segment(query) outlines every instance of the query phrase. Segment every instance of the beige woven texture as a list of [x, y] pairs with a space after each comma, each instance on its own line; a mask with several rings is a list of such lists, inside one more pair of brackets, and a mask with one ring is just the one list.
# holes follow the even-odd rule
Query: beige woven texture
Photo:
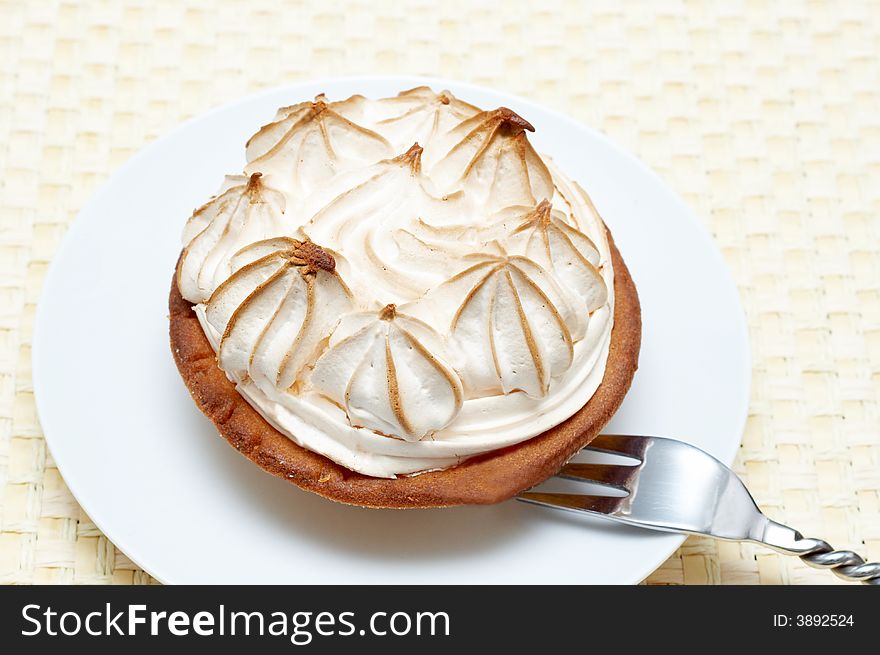
[[[301, 3], [194, 0], [75, 2], [0, 0], [0, 583], [146, 583], [152, 580], [118, 551], [77, 506], [45, 446], [34, 406], [30, 365], [33, 315], [47, 267], [67, 227], [92, 193], [132, 154], [185, 119], [255, 90], [322, 76], [377, 73], [416, 73], [457, 78], [525, 95], [600, 129], [648, 163], [689, 203], [710, 230], [736, 279], [749, 322], [754, 373], [749, 422], [735, 466], [767, 513], [806, 532], [880, 561], [880, 115], [880, 5], [875, 2], [654, 2], [496, 1]], [[647, 580], [650, 584], [835, 583], [834, 576], [758, 547], [692, 538]], [[168, 548], [185, 547], [155, 525]]]

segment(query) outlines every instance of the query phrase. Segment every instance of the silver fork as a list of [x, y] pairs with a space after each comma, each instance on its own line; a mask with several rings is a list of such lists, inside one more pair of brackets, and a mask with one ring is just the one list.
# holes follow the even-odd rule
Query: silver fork
[[715, 458], [694, 446], [669, 438], [613, 435], [600, 435], [585, 450], [622, 455], [639, 460], [635, 465], [615, 464], [567, 463], [556, 475], [561, 478], [603, 485], [627, 492], [621, 497], [528, 491], [520, 494], [517, 499], [528, 503], [595, 515], [654, 530], [712, 536], [720, 539], [760, 543], [784, 554], [797, 555], [812, 567], [829, 569], [842, 579], [880, 586], [880, 563], [868, 563], [857, 553], [846, 550], [835, 550], [825, 541], [804, 537], [797, 531], [770, 519], [761, 513], [747, 489], [735, 473]]

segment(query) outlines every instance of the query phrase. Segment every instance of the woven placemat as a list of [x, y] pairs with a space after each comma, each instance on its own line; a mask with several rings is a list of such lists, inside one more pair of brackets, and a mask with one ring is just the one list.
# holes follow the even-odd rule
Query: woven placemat
[[[602, 130], [646, 161], [693, 207], [714, 236], [737, 282], [749, 321], [754, 373], [750, 417], [736, 466], [767, 513], [806, 532], [880, 561], [880, 107], [880, 5], [876, 2], [662, 2], [494, 1], [300, 3], [275, 1], [153, 0], [82, 2], [0, 0], [0, 583], [144, 583], [152, 581], [109, 542], [77, 506], [48, 453], [34, 409], [30, 367], [32, 321], [46, 267], [70, 222], [90, 195], [126, 158], [182, 120], [257, 89], [323, 76], [377, 73], [414, 73], [457, 78], [528, 96]], [[647, 581], [654, 584], [836, 582], [834, 576], [757, 547], [692, 538]], [[172, 549], [176, 535], [162, 534]]]

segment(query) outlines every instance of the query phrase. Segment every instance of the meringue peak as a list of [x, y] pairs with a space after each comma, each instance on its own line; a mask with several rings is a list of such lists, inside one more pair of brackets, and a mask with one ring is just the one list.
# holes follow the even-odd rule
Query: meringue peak
[[410, 316], [397, 312], [394, 304], [389, 304], [376, 313], [363, 312], [347, 316], [334, 333], [327, 350], [316, 363], [312, 372], [311, 382], [317, 390], [343, 407], [352, 425], [409, 441], [418, 441], [449, 424], [460, 411], [463, 401], [462, 385], [458, 375], [446, 361], [442, 337], [426, 324]]
[[390, 160], [403, 166], [408, 166], [414, 174], [419, 174], [421, 171], [421, 159], [424, 149], [416, 142], [405, 152]]
[[[577, 308], [576, 315], [586, 317], [604, 304], [608, 298], [608, 290], [600, 271], [600, 253], [594, 242], [586, 235], [565, 221], [562, 212], [554, 212], [549, 202], [544, 200], [524, 216], [524, 220], [511, 234], [511, 245], [551, 272], [571, 299], [571, 304]], [[579, 328], [573, 331], [578, 336], [583, 330]]]
[[177, 270], [178, 287], [184, 297], [192, 302], [204, 302], [214, 290], [218, 278], [222, 280], [232, 272], [230, 265], [233, 254], [240, 248], [252, 242], [283, 233], [285, 229], [285, 198], [281, 193], [264, 184], [259, 173], [255, 173], [248, 178], [233, 176], [227, 179], [228, 188], [196, 211], [189, 220], [184, 231], [185, 246]]
[[534, 205], [539, 199], [552, 197], [554, 192], [552, 177], [546, 165], [529, 143], [526, 133], [535, 130], [529, 122], [508, 108], [501, 107], [491, 111], [485, 111], [463, 121], [445, 136], [447, 143], [452, 142], [445, 155], [432, 166], [431, 175], [437, 185], [447, 190], [464, 189], [466, 194], [485, 206], [490, 214], [515, 205]]
[[278, 186], [297, 195], [306, 194], [319, 187], [343, 170], [386, 157], [392, 150], [392, 146], [382, 135], [355, 122], [339, 112], [361, 104], [364, 100], [354, 97], [334, 103], [319, 95], [314, 102], [298, 104], [281, 111], [274, 122], [262, 127], [246, 144], [247, 165], [245, 169], [246, 173], [258, 171], [263, 173]]
[[397, 313], [396, 304], [391, 303], [383, 307], [379, 314], [379, 319], [385, 321], [389, 321], [394, 319]]
[[263, 174], [257, 170], [250, 175], [247, 182], [245, 191], [250, 194], [252, 199], [258, 198], [262, 194], [264, 187], [263, 183], [261, 179]]
[[329, 104], [324, 93], [319, 93], [311, 104], [312, 111], [316, 114], [321, 112], [325, 110], [329, 107]]
[[241, 378], [249, 378], [272, 389], [290, 390], [307, 364], [316, 358], [322, 343], [343, 314], [352, 310], [351, 292], [333, 269], [331, 256], [314, 243], [287, 238], [278, 238], [256, 243], [249, 247], [261, 254], [266, 250], [270, 252], [240, 268], [216, 289], [207, 303], [205, 313], [208, 321], [221, 336], [218, 351], [218, 361], [223, 369]]
[[551, 379], [562, 374], [571, 366], [573, 359], [573, 338], [568, 324], [571, 319], [571, 312], [562, 294], [543, 269], [526, 257], [480, 253], [481, 261], [460, 272], [429, 294], [428, 300], [446, 304], [457, 297], [457, 308], [449, 320], [450, 339], [459, 356], [456, 365], [470, 397], [521, 392], [534, 398], [547, 396]]
[[296, 265], [302, 267], [303, 273], [308, 274], [315, 274], [319, 270], [323, 270], [329, 272], [333, 272], [335, 268], [335, 258], [320, 246], [307, 238], [303, 241], [299, 241], [291, 238], [290, 261]]
[[531, 227], [535, 227], [539, 226], [545, 228], [551, 223], [551, 215], [552, 205], [549, 200], [545, 198], [531, 211], [527, 214], [523, 223], [514, 230], [514, 234], [518, 233]]
[[436, 141], [461, 122], [479, 113], [480, 109], [458, 99], [450, 92], [446, 90], [436, 93], [426, 85], [400, 92], [397, 96], [382, 99], [373, 103], [368, 111], [352, 112], [350, 116], [370, 114], [374, 121], [374, 128], [385, 136], [399, 149], [416, 140], [426, 146], [430, 154]]
[[525, 119], [509, 108], [503, 106], [491, 112], [488, 112], [487, 122], [497, 122], [502, 129], [506, 129], [514, 134], [518, 134], [524, 130], [534, 132], [535, 128]]

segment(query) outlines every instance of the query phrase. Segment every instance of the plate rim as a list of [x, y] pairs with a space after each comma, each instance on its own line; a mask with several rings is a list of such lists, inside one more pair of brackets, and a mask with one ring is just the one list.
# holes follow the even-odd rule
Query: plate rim
[[[37, 301], [31, 343], [31, 366], [34, 401], [42, 435], [68, 490], [88, 517], [105, 536], [136, 565], [162, 584], [177, 584], [143, 564], [139, 556], [131, 555], [132, 550], [119, 545], [128, 541], [93, 513], [91, 501], [86, 501], [76, 483], [70, 483], [61, 463], [55, 456], [56, 431], [49, 427], [47, 410], [41, 398], [44, 394], [40, 391], [46, 384], [42, 371], [42, 343], [48, 336], [44, 309], [51, 294], [59, 268], [77, 233], [82, 228], [83, 220], [126, 172], [162, 145], [195, 124], [218, 113], [258, 101], [262, 98], [284, 92], [294, 94], [303, 89], [323, 84], [332, 85], [391, 83], [399, 84], [402, 89], [414, 86], [449, 87], [477, 93], [499, 96], [523, 106], [537, 109], [555, 121], [584, 132], [601, 142], [653, 180], [677, 207], [679, 215], [687, 220], [700, 236], [717, 267], [722, 282], [736, 300], [739, 338], [745, 356], [740, 364], [743, 383], [739, 398], [730, 400], [739, 406], [739, 440], [724, 445], [726, 449], [719, 459], [730, 467], [739, 449], [747, 421], [752, 383], [751, 348], [747, 318], [739, 290], [714, 238], [692, 209], [660, 175], [629, 150], [619, 145], [604, 133], [557, 110], [525, 97], [503, 90], [450, 78], [416, 75], [366, 75], [321, 77], [268, 87], [217, 105], [184, 120], [142, 147], [111, 173], [107, 179], [95, 190], [70, 223], [50, 261]], [[639, 584], [660, 567], [686, 541], [687, 535], [666, 533], [672, 546], [667, 548], [661, 544], [657, 549], [660, 557], [646, 558], [623, 573], [636, 573], [615, 584]]]

